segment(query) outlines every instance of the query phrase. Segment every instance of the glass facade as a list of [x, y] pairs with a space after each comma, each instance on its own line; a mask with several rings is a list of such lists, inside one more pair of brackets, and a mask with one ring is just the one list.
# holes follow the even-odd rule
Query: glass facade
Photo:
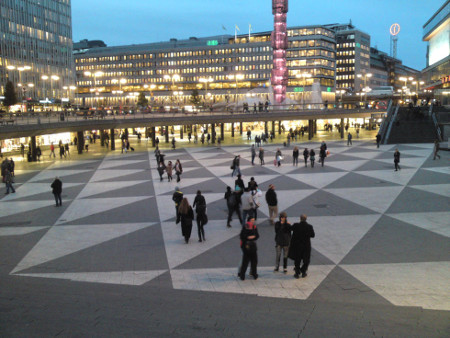
[[[188, 102], [193, 89], [197, 89], [202, 99], [208, 103], [226, 102], [241, 98], [250, 92], [265, 101], [268, 97], [273, 60], [271, 41], [271, 32], [263, 32], [252, 35], [227, 36], [196, 38], [138, 45], [94, 48], [74, 53], [79, 103], [88, 106], [99, 106], [135, 103], [138, 93], [143, 91], [153, 104], [165, 104], [173, 100], [173, 92], [181, 92], [180, 102]], [[321, 26], [312, 27], [293, 27], [287, 29], [288, 45], [286, 52], [287, 63], [289, 71], [287, 92], [294, 93], [294, 88], [300, 84], [296, 74], [307, 72], [311, 74], [307, 84], [318, 83], [329, 101], [330, 89], [334, 93], [335, 65], [335, 32]], [[305, 87], [306, 91], [312, 88]]]
[[15, 84], [18, 92], [18, 97], [38, 99], [59, 99], [70, 96], [69, 91], [62, 87], [75, 85], [73, 66], [72, 39], [71, 6], [70, 0], [0, 0], [0, 92], [4, 92], [4, 87], [7, 77]]

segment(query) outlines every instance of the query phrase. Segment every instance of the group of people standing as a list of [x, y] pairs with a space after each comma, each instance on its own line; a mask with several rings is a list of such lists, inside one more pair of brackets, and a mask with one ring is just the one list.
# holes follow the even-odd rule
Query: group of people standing
[[158, 147], [157, 147], [155, 151], [155, 157], [158, 165], [157, 168], [158, 173], [160, 177], [160, 181], [164, 180], [163, 176], [166, 171], [167, 175], [168, 182], [171, 182], [173, 178], [173, 172], [174, 170], [177, 177], [176, 182], [180, 182], [181, 178], [181, 175], [183, 171], [182, 165], [179, 159], [176, 160], [175, 164], [171, 163], [173, 162], [169, 160], [166, 166], [164, 158], [165, 156], [166, 155], [161, 153]]

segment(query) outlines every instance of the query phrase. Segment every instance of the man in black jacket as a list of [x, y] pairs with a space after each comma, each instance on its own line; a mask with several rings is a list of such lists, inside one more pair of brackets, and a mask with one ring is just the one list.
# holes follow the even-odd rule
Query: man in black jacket
[[277, 200], [277, 194], [276, 194], [274, 185], [270, 184], [268, 189], [265, 195], [266, 201], [268, 205], [269, 210], [270, 224], [274, 225], [274, 220], [276, 216], [277, 218], [278, 213]]
[[[311, 250], [311, 241], [310, 239], [315, 237], [315, 233], [313, 227], [306, 222], [307, 216], [303, 214], [300, 217], [300, 223], [293, 224], [292, 229], [293, 232], [289, 248], [289, 252], [288, 257], [294, 260], [295, 268], [294, 267], [295, 273], [294, 277], [298, 279], [301, 273], [302, 278], [307, 277], [307, 270], [310, 262]], [[303, 262], [302, 268], [300, 265], [302, 260]]]
[[52, 191], [52, 192], [54, 195], [56, 203], [56, 207], [61, 206], [62, 206], [62, 201], [61, 197], [62, 189], [62, 183], [57, 176], [55, 179], [51, 185]]

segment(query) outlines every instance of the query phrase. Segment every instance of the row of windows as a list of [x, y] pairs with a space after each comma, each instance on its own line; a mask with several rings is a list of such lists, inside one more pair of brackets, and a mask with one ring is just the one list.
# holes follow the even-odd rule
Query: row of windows
[[335, 46], [338, 48], [350, 48], [355, 47], [355, 42], [347, 42], [345, 43], [339, 43]]
[[336, 67], [334, 61], [332, 61], [325, 59], [304, 59], [302, 60], [288, 60], [287, 62], [287, 66], [290, 67], [314, 66], [316, 66], [320, 65], [332, 68]]
[[344, 80], [355, 79], [355, 75], [354, 74], [352, 75], [338, 75], [336, 76], [336, 80]]
[[334, 59], [335, 57], [335, 53], [330, 51], [313, 49], [314, 50], [299, 50], [287, 51], [286, 56], [288, 58], [311, 57], [314, 56], [321, 56], [330, 58]]
[[313, 35], [323, 35], [334, 39], [336, 34], [332, 31], [327, 30], [322, 28], [304, 28], [302, 29], [293, 29], [287, 30], [287, 33], [288, 37], [302, 36]]
[[370, 59], [370, 55], [367, 53], [365, 53], [361, 52], [361, 57], [365, 58]]
[[351, 59], [345, 58], [347, 59], [342, 59], [336, 60], [336, 63], [337, 65], [342, 64], [355, 64], [355, 59], [353, 58], [349, 58]]
[[26, 35], [28, 38], [48, 41], [54, 43], [58, 42], [61, 44], [67, 44], [71, 43], [71, 39], [69, 37], [51, 33], [50, 32], [37, 29], [28, 26], [12, 23], [14, 22], [9, 22], [8, 34], [11, 39], [15, 38], [15, 35]]
[[339, 56], [348, 56], [355, 55], [355, 51], [353, 50], [348, 50], [346, 51], [339, 51], [336, 53], [338, 57]]
[[289, 45], [288, 48], [294, 48], [315, 47], [322, 47], [327, 48], [333, 50], [335, 50], [335, 44], [333, 43], [321, 40], [301, 40], [299, 41], [289, 41]]
[[345, 72], [353, 72], [355, 71], [355, 67], [337, 67], [336, 70], [338, 73]]

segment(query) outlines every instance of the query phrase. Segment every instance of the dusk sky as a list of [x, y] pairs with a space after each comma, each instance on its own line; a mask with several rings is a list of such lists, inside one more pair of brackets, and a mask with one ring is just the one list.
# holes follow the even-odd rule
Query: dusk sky
[[[241, 34], [247, 33], [250, 23], [254, 32], [271, 31], [273, 26], [272, 0], [107, 0], [72, 0], [73, 41], [78, 43], [81, 39], [102, 40], [109, 46], [113, 46], [167, 41], [171, 38], [184, 39], [193, 36], [202, 37], [225, 34], [234, 35], [234, 26], [238, 25]], [[425, 67], [426, 43], [422, 41], [422, 28], [425, 22], [444, 4], [444, 0], [312, 0], [290, 0], [287, 20], [288, 26], [316, 25], [335, 23], [348, 23], [350, 19], [356, 28], [371, 35], [371, 45], [389, 54], [390, 48], [389, 26], [394, 23], [399, 23], [401, 27], [398, 41], [397, 56], [405, 65], [420, 70]]]

